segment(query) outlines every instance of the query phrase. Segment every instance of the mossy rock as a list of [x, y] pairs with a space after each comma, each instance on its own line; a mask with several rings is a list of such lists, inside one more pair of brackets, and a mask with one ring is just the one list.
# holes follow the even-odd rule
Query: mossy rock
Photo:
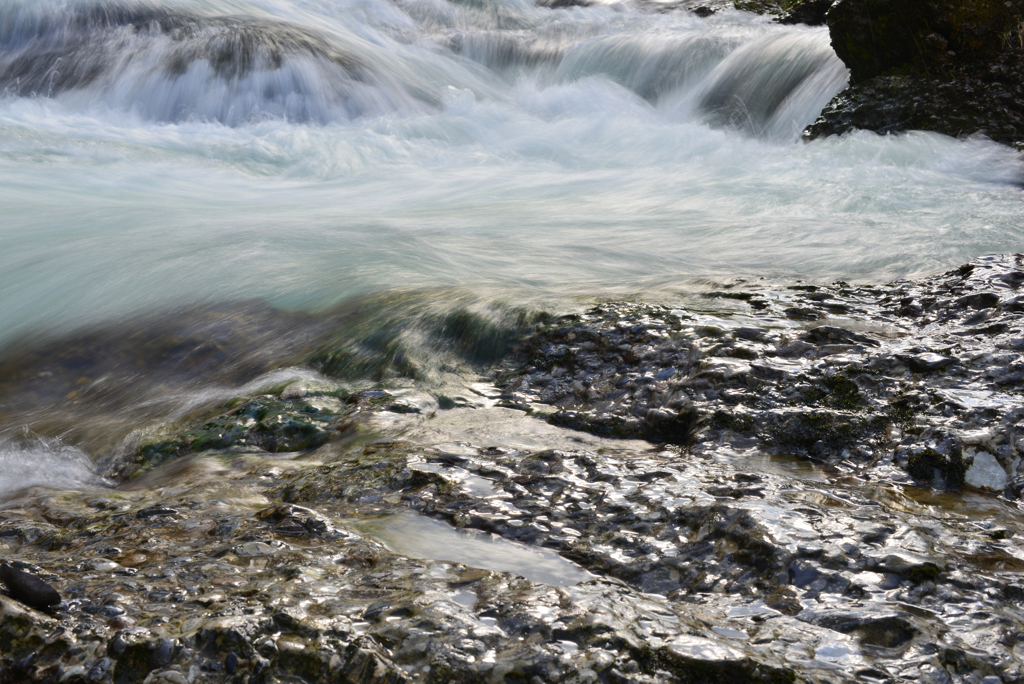
[[821, 385], [828, 391], [821, 401], [826, 405], [843, 411], [857, 411], [865, 407], [865, 401], [856, 382], [845, 372], [838, 372], [821, 379]]
[[912, 426], [917, 413], [915, 402], [909, 397], [902, 395], [889, 400], [887, 408], [887, 414], [893, 425], [905, 430]]
[[930, 448], [927, 448], [919, 452], [910, 455], [907, 461], [906, 470], [917, 481], [927, 484], [937, 484], [940, 480], [948, 489], [959, 489], [963, 485], [965, 475], [969, 467], [960, 454], [942, 454]]
[[825, 24], [827, 13], [835, 0], [797, 0], [786, 6], [786, 13], [779, 19], [779, 23], [786, 24], [803, 24], [811, 26], [819, 26]]
[[782, 3], [772, 0], [734, 0], [733, 4], [736, 9], [749, 12], [766, 15], [782, 15], [785, 10]]
[[[326, 443], [338, 429], [344, 427], [346, 418], [355, 411], [355, 402], [348, 403], [335, 410], [318, 408], [311, 403], [317, 396], [331, 396], [337, 398], [339, 393], [323, 393], [298, 400], [281, 400], [269, 395], [255, 397], [229, 412], [169, 438], [149, 443], [138, 448], [123, 474], [133, 474], [162, 465], [177, 458], [202, 451], [225, 449], [232, 447], [248, 447], [269, 452], [292, 452], [313, 449]], [[381, 393], [381, 397], [370, 401], [386, 404], [392, 397], [386, 393]]]
[[754, 416], [748, 414], [719, 409], [713, 415], [709, 423], [710, 427], [717, 429], [726, 430], [741, 433], [746, 433], [752, 431], [755, 426]]
[[779, 449], [814, 460], [824, 460], [841, 455], [844, 449], [852, 449], [862, 444], [876, 440], [888, 424], [888, 420], [883, 416], [866, 416], [840, 411], [821, 408], [790, 411], [776, 415], [767, 425], [762, 426], [763, 440]]

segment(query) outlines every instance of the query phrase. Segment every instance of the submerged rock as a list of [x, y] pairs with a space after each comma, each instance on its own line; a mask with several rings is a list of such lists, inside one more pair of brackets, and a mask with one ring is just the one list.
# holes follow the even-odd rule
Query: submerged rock
[[123, 478], [133, 477], [144, 471], [194, 453], [231, 448], [256, 448], [270, 453], [308, 451], [354, 431], [366, 411], [393, 411], [399, 413], [419, 413], [418, 407], [397, 400], [385, 390], [370, 390], [352, 393], [341, 389], [317, 392], [283, 393], [281, 397], [262, 395], [251, 398], [224, 414], [177, 435], [145, 444], [137, 448], [130, 458], [118, 466], [116, 476]]

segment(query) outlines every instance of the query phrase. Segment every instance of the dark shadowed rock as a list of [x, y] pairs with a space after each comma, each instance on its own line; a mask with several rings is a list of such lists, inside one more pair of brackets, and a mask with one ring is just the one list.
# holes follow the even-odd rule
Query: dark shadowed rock
[[797, 619], [802, 621], [831, 629], [846, 634], [854, 633], [858, 635], [862, 643], [889, 648], [896, 648], [910, 641], [917, 631], [910, 621], [908, 616], [897, 611], [881, 608], [869, 608], [858, 610], [830, 609], [801, 611]]
[[885, 134], [909, 130], [928, 130], [959, 137], [980, 133], [1004, 144], [1019, 145], [1024, 138], [1024, 96], [1024, 70], [1020, 67], [1024, 50], [1024, 2], [993, 0], [966, 1], [910, 0], [895, 3], [884, 0], [839, 0], [826, 14], [833, 48], [850, 71], [851, 87], [835, 96], [815, 122], [804, 131], [805, 140], [861, 128]]
[[51, 586], [34, 575], [16, 568], [3, 561], [0, 565], [0, 579], [8, 591], [11, 597], [28, 606], [42, 610], [50, 610], [61, 602], [60, 594]]
[[937, 73], [937, 68], [955, 61], [990, 60], [996, 57], [1004, 47], [1006, 33], [1015, 29], [1020, 17], [1020, 2], [998, 0], [906, 0], [899, 2], [884, 0], [840, 0], [828, 12], [827, 18], [834, 50], [850, 70], [852, 83], [856, 84], [896, 69], [911, 70], [924, 74]]

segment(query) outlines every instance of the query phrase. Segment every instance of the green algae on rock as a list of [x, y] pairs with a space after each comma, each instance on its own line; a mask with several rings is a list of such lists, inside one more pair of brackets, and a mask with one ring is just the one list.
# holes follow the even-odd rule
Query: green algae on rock
[[232, 447], [253, 448], [272, 453], [305, 451], [319, 447], [329, 440], [353, 432], [362, 412], [376, 410], [416, 413], [419, 409], [396, 399], [384, 390], [369, 390], [351, 393], [344, 390], [312, 391], [297, 391], [289, 398], [287, 388], [281, 396], [261, 395], [245, 400], [241, 405], [220, 416], [166, 439], [148, 443], [137, 448], [131, 458], [118, 466], [117, 477], [127, 478], [180, 457], [204, 451], [226, 449]]

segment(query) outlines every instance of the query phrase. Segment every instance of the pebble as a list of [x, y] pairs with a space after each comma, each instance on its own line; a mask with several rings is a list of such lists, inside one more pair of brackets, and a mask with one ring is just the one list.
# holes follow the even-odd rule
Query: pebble
[[89, 669], [86, 676], [87, 681], [91, 683], [100, 682], [104, 679], [112, 664], [112, 660], [106, 657], [102, 657], [97, 660]]
[[139, 519], [146, 519], [155, 517], [168, 516], [174, 515], [178, 513], [177, 509], [161, 507], [154, 507], [141, 510], [136, 513], [136, 517]]
[[125, 610], [117, 606], [109, 605], [88, 605], [81, 608], [82, 612], [102, 618], [114, 618], [125, 614]]
[[238, 545], [234, 549], [234, 554], [240, 557], [251, 557], [270, 556], [280, 552], [288, 547], [282, 543], [277, 541], [269, 543], [252, 541]]
[[98, 572], [112, 572], [122, 567], [116, 562], [105, 559], [94, 559], [86, 562], [86, 567], [90, 570]]
[[54, 588], [34, 575], [14, 567], [3, 560], [0, 564], [0, 580], [13, 598], [28, 606], [42, 610], [48, 610], [52, 609], [61, 603], [61, 596]]

